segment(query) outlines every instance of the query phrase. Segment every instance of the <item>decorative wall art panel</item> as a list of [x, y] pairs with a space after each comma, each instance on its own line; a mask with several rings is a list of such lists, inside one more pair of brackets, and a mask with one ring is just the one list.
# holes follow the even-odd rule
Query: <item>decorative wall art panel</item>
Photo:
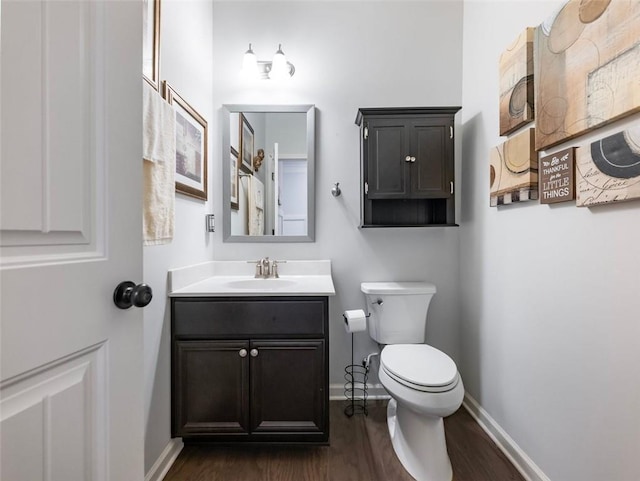
[[640, 0], [570, 0], [552, 17], [539, 26], [536, 36], [535, 61], [535, 73], [536, 149], [540, 150], [568, 139], [640, 110]]
[[527, 28], [505, 52], [501, 55], [499, 63], [500, 73], [500, 135], [506, 135], [525, 124], [531, 122], [534, 118], [534, 67], [533, 62], [534, 28]]
[[539, 183], [540, 189], [539, 198], [541, 204], [547, 204], [558, 203], [573, 200], [575, 199], [575, 147], [571, 147], [541, 158], [539, 168]]
[[577, 188], [576, 206], [591, 206], [640, 198], [640, 124], [629, 129], [593, 142], [578, 149], [576, 164]]
[[535, 129], [528, 129], [492, 149], [490, 153], [490, 206], [494, 206], [538, 199], [538, 169], [537, 155], [534, 144]]

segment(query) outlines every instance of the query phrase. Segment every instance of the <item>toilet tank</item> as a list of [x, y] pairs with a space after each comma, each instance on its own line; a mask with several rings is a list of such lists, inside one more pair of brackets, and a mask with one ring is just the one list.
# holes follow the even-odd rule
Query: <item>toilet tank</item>
[[366, 298], [366, 311], [370, 316], [367, 322], [370, 337], [380, 344], [425, 343], [425, 337], [427, 313], [432, 298], [436, 291], [435, 285], [427, 282], [363, 282], [360, 287]]

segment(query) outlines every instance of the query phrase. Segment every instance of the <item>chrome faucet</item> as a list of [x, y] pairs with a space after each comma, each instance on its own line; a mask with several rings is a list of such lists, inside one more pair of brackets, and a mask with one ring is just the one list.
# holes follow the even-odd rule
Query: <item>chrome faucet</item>
[[271, 278], [279, 278], [278, 269], [278, 262], [282, 263], [287, 261], [269, 260], [269, 257], [266, 257], [257, 261], [249, 261], [250, 262], [255, 262], [256, 264], [255, 278], [260, 278], [264, 279]]
[[268, 257], [255, 261], [247, 261], [250, 263], [255, 263], [255, 278], [265, 278], [269, 276], [270, 272], [270, 268], [269, 261]]
[[260, 260], [262, 273], [262, 278], [267, 278], [271, 277], [271, 263], [268, 256]]
[[[272, 261], [271, 270], [271, 277], [275, 278], [279, 278], [278, 269], [278, 263], [279, 261], [275, 260]], [[285, 261], [280, 261], [281, 262], [287, 262]]]

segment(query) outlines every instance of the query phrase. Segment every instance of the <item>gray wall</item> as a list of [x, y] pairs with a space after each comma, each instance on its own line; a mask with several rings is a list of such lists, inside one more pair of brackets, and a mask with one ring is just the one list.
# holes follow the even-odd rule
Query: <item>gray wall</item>
[[[330, 383], [342, 385], [344, 366], [350, 362], [350, 339], [343, 330], [341, 313], [346, 309], [362, 307], [365, 300], [359, 289], [360, 282], [376, 280], [431, 280], [439, 289], [431, 305], [427, 333], [430, 342], [458, 359], [458, 228], [386, 229], [359, 230], [359, 132], [354, 122], [358, 107], [460, 105], [462, 96], [462, 1], [394, 2], [225, 2], [162, 0], [161, 74], [209, 123], [209, 201], [205, 203], [177, 195], [175, 239], [171, 245], [144, 248], [145, 281], [154, 287], [155, 301], [145, 309], [146, 437], [145, 462], [147, 472], [170, 440], [169, 337], [169, 309], [165, 299], [167, 269], [210, 260], [252, 259], [267, 256], [278, 259], [331, 259], [337, 295], [330, 300]], [[221, 227], [213, 234], [204, 233], [204, 213], [213, 212], [222, 226], [222, 162], [229, 159], [221, 154], [221, 105], [226, 103], [315, 104], [317, 108], [316, 127], [316, 243], [295, 244], [223, 244]], [[250, 41], [260, 60], [270, 59], [280, 43], [297, 72], [286, 84], [243, 81], [239, 75], [243, 55]], [[356, 360], [376, 348], [365, 332], [356, 336]], [[330, 195], [334, 182], [339, 182], [344, 194], [337, 199]]]
[[[430, 307], [428, 341], [451, 354], [458, 363], [468, 391], [551, 479], [566, 481], [632, 481], [640, 470], [640, 423], [637, 417], [640, 394], [636, 366], [640, 364], [640, 295], [640, 229], [637, 203], [578, 210], [572, 203], [551, 207], [532, 203], [498, 209], [488, 207], [488, 151], [499, 142], [497, 63], [500, 54], [526, 26], [535, 26], [562, 1], [467, 1], [464, 6], [464, 43], [461, 2], [224, 2], [163, 0], [161, 74], [209, 121], [210, 197], [208, 204], [177, 195], [176, 235], [172, 245], [144, 248], [145, 280], [155, 288], [155, 300], [145, 311], [146, 470], [150, 468], [169, 441], [169, 357], [166, 270], [206, 260], [245, 259], [267, 256], [284, 259], [332, 259], [337, 296], [331, 299], [331, 383], [342, 383], [342, 369], [349, 361], [351, 345], [341, 326], [341, 311], [363, 305], [359, 282], [386, 279], [430, 279], [440, 289]], [[317, 241], [312, 244], [255, 245], [222, 243], [222, 231], [205, 235], [203, 217], [211, 210], [222, 219], [222, 174], [220, 146], [220, 107], [224, 103], [314, 103], [317, 107]], [[461, 105], [464, 143], [458, 172], [462, 185], [461, 228], [358, 230], [359, 202], [358, 130], [353, 121], [358, 107], [427, 105]], [[249, 41], [260, 59], [270, 59], [279, 42], [296, 68], [296, 75], [285, 86], [269, 82], [246, 83], [236, 76]], [[356, 337], [356, 359], [374, 348], [364, 333]], [[344, 195], [333, 199], [329, 189], [339, 181]], [[628, 119], [602, 131], [614, 131]]]
[[[221, 172], [218, 152], [220, 148], [219, 109], [224, 103], [277, 103], [316, 104], [316, 128], [317, 167], [316, 174], [316, 243], [296, 244], [222, 244], [222, 232], [214, 236], [215, 260], [253, 259], [267, 256], [278, 259], [331, 259], [337, 295], [330, 300], [330, 383], [343, 384], [343, 369], [350, 361], [350, 340], [342, 326], [342, 313], [345, 309], [363, 307], [364, 300], [359, 288], [360, 282], [375, 280], [432, 280], [440, 289], [431, 306], [427, 332], [431, 342], [456, 357], [458, 312], [458, 233], [456, 228], [359, 230], [359, 131], [354, 122], [358, 107], [461, 105], [462, 3], [455, 1], [430, 2], [214, 2], [213, 36], [215, 71], [213, 87], [216, 116], [212, 171]], [[279, 43], [296, 69], [295, 76], [285, 83], [244, 80], [239, 73], [243, 54], [250, 41], [259, 60], [270, 60]], [[365, 332], [356, 336], [356, 360], [376, 348]], [[335, 182], [339, 182], [344, 195], [333, 198], [330, 192]], [[218, 196], [214, 198], [216, 216], [222, 218], [222, 205]], [[213, 190], [221, 192], [223, 179], [217, 179]]]
[[[574, 201], [552, 207], [535, 202], [498, 208], [489, 208], [488, 153], [501, 139], [498, 134], [498, 57], [526, 26], [536, 26], [563, 1], [466, 1], [464, 7], [462, 223], [460, 245], [462, 320], [460, 327], [461, 353], [459, 365], [467, 390], [550, 478], [559, 481], [634, 481], [640, 477], [640, 435], [638, 367], [640, 363], [640, 248], [639, 201], [593, 208], [576, 208]], [[580, 139], [577, 143], [621, 129], [638, 115]]]
[[178, 0], [162, 0], [160, 75], [197, 111], [209, 122], [209, 198], [208, 203], [176, 193], [176, 208], [174, 240], [171, 244], [143, 247], [144, 279], [154, 289], [154, 299], [144, 310], [144, 329], [145, 337], [144, 352], [146, 433], [145, 440], [145, 473], [149, 470], [170, 441], [170, 350], [169, 339], [170, 327], [169, 304], [166, 297], [168, 269], [213, 259], [212, 235], [205, 232], [205, 214], [210, 213], [214, 204], [219, 203], [219, 190], [215, 178], [221, 176], [221, 171], [216, 171], [217, 165], [212, 168], [211, 159], [220, 155], [211, 150], [212, 124], [214, 117], [211, 83], [213, 78], [212, 43], [212, 32], [213, 4], [207, 0], [190, 1]]

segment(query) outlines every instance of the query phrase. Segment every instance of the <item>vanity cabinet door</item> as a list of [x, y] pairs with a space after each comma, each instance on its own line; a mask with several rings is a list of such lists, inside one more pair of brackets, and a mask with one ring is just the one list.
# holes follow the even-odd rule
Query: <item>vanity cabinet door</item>
[[328, 393], [325, 388], [328, 381], [326, 344], [324, 340], [288, 340], [268, 341], [251, 341], [251, 430], [254, 437], [272, 438], [278, 433], [298, 433], [297, 439], [324, 441], [328, 440]]
[[236, 436], [248, 435], [249, 424], [249, 341], [186, 341], [176, 340], [174, 346], [173, 375], [174, 379], [173, 400], [173, 436], [189, 436], [193, 437], [217, 434]]

